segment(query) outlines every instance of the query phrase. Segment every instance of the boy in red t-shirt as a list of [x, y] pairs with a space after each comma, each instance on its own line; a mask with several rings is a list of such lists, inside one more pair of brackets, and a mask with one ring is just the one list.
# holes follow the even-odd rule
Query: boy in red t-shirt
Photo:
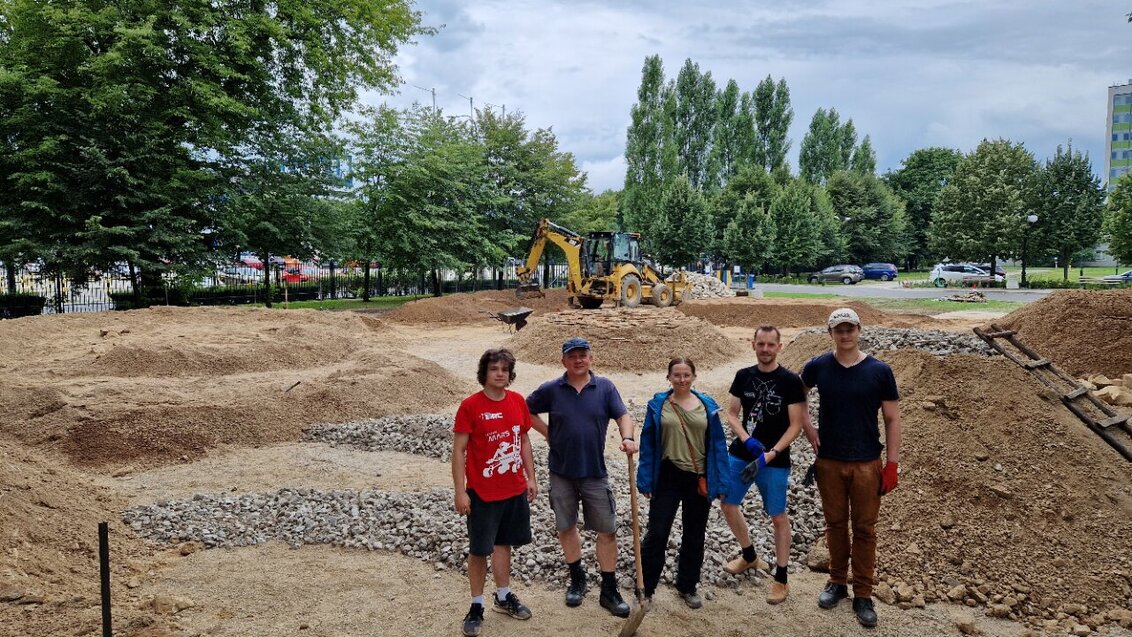
[[497, 590], [492, 609], [522, 620], [530, 619], [531, 612], [509, 588], [511, 548], [531, 543], [529, 503], [537, 496], [533, 459], [528, 436], [532, 421], [524, 399], [520, 394], [506, 389], [515, 378], [515, 357], [508, 349], [491, 349], [481, 355], [476, 378], [484, 389], [462, 401], [455, 418], [452, 463], [455, 511], [467, 518], [469, 537], [468, 571], [472, 598], [471, 606], [463, 621], [463, 634], [472, 637], [480, 634], [484, 608], [483, 592], [489, 554]]

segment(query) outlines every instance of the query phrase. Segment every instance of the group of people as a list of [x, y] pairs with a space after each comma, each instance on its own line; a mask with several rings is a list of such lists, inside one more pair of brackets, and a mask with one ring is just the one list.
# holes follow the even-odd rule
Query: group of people
[[[562, 344], [563, 375], [542, 384], [526, 398], [508, 388], [515, 377], [515, 356], [506, 349], [489, 349], [480, 359], [476, 377], [484, 389], [462, 401], [455, 418], [452, 463], [455, 511], [466, 517], [469, 537], [468, 570], [472, 600], [463, 622], [464, 635], [479, 636], [484, 618], [484, 588], [489, 558], [496, 587], [492, 609], [524, 621], [532, 614], [509, 586], [511, 549], [531, 542], [530, 504], [539, 495], [528, 434], [532, 428], [548, 440], [548, 496], [568, 571], [565, 605], [580, 606], [588, 591], [578, 523], [581, 512], [586, 530], [596, 531], [596, 555], [601, 578], [600, 605], [617, 617], [629, 617], [630, 609], [617, 588], [616, 504], [604, 458], [609, 421], [617, 423], [621, 452], [641, 455], [635, 484], [649, 502], [647, 530], [641, 548], [644, 594], [650, 601], [659, 583], [671, 531], [678, 510], [683, 524], [674, 587], [687, 606], [699, 609], [704, 603], [697, 590], [701, 576], [707, 523], [712, 501], [719, 498], [722, 513], [739, 544], [740, 554], [723, 567], [730, 574], [765, 568], [773, 577], [765, 600], [780, 605], [790, 595], [787, 570], [792, 534], [786, 507], [791, 465], [790, 446], [803, 432], [816, 453], [815, 474], [822, 501], [830, 559], [830, 579], [816, 601], [821, 608], [834, 608], [852, 592], [854, 614], [862, 625], [873, 628], [878, 621], [871, 597], [875, 583], [876, 525], [882, 496], [897, 487], [901, 428], [898, 389], [890, 366], [860, 350], [861, 321], [854, 310], [842, 307], [827, 319], [833, 350], [809, 360], [798, 375], [776, 362], [783, 343], [777, 327], [759, 326], [751, 343], [758, 362], [735, 373], [727, 409], [694, 388], [697, 367], [690, 357], [674, 357], [668, 364], [669, 387], [648, 402], [639, 443], [635, 436], [635, 424], [612, 381], [592, 373], [593, 351], [587, 340], [572, 337]], [[754, 485], [773, 524], [774, 566], [757, 556], [740, 505]], [[819, 391], [819, 427], [811, 423], [806, 396], [813, 387]], [[885, 445], [880, 440], [878, 413], [885, 424]]]

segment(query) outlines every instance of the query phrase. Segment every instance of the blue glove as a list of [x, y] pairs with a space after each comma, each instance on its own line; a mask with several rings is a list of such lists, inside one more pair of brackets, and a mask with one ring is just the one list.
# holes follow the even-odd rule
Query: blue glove
[[741, 473], [741, 478], [744, 482], [749, 483], [753, 482], [759, 471], [766, 467], [766, 458], [765, 453], [758, 453], [755, 459], [747, 464], [743, 469]]
[[747, 450], [754, 456], [758, 456], [765, 453], [765, 448], [759, 440], [753, 436], [751, 436], [743, 442]]

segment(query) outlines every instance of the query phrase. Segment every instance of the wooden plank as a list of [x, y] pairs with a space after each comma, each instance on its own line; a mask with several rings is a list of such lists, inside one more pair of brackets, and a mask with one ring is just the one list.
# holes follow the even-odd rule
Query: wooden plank
[[1128, 415], [1116, 415], [1104, 420], [1096, 422], [1098, 426], [1104, 429], [1106, 429], [1114, 425], [1118, 425], [1123, 424], [1129, 420], [1130, 416]]
[[1079, 397], [1091, 391], [1086, 387], [1082, 386], [1063, 395], [1063, 399], [1071, 400]]
[[986, 336], [992, 338], [997, 338], [1011, 336], [1017, 333], [1012, 330], [1001, 330], [999, 331], [986, 333]]
[[1039, 359], [1037, 360], [1032, 360], [1024, 362], [1024, 366], [1028, 369], [1034, 369], [1040, 367], [1044, 367], [1050, 365], [1052, 361], [1048, 359]]

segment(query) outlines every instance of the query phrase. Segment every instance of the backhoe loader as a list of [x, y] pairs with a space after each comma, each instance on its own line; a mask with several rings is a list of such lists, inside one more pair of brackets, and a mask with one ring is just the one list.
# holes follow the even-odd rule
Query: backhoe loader
[[560, 247], [566, 256], [568, 271], [567, 289], [571, 306], [596, 310], [605, 300], [611, 300], [624, 307], [635, 307], [643, 303], [663, 307], [679, 304], [688, 285], [683, 272], [679, 271], [666, 278], [640, 255], [640, 234], [633, 233], [601, 231], [591, 232], [584, 236], [542, 218], [536, 228], [525, 264], [516, 269], [520, 284], [516, 291], [520, 299], [544, 295], [536, 276], [538, 265], [548, 241]]

